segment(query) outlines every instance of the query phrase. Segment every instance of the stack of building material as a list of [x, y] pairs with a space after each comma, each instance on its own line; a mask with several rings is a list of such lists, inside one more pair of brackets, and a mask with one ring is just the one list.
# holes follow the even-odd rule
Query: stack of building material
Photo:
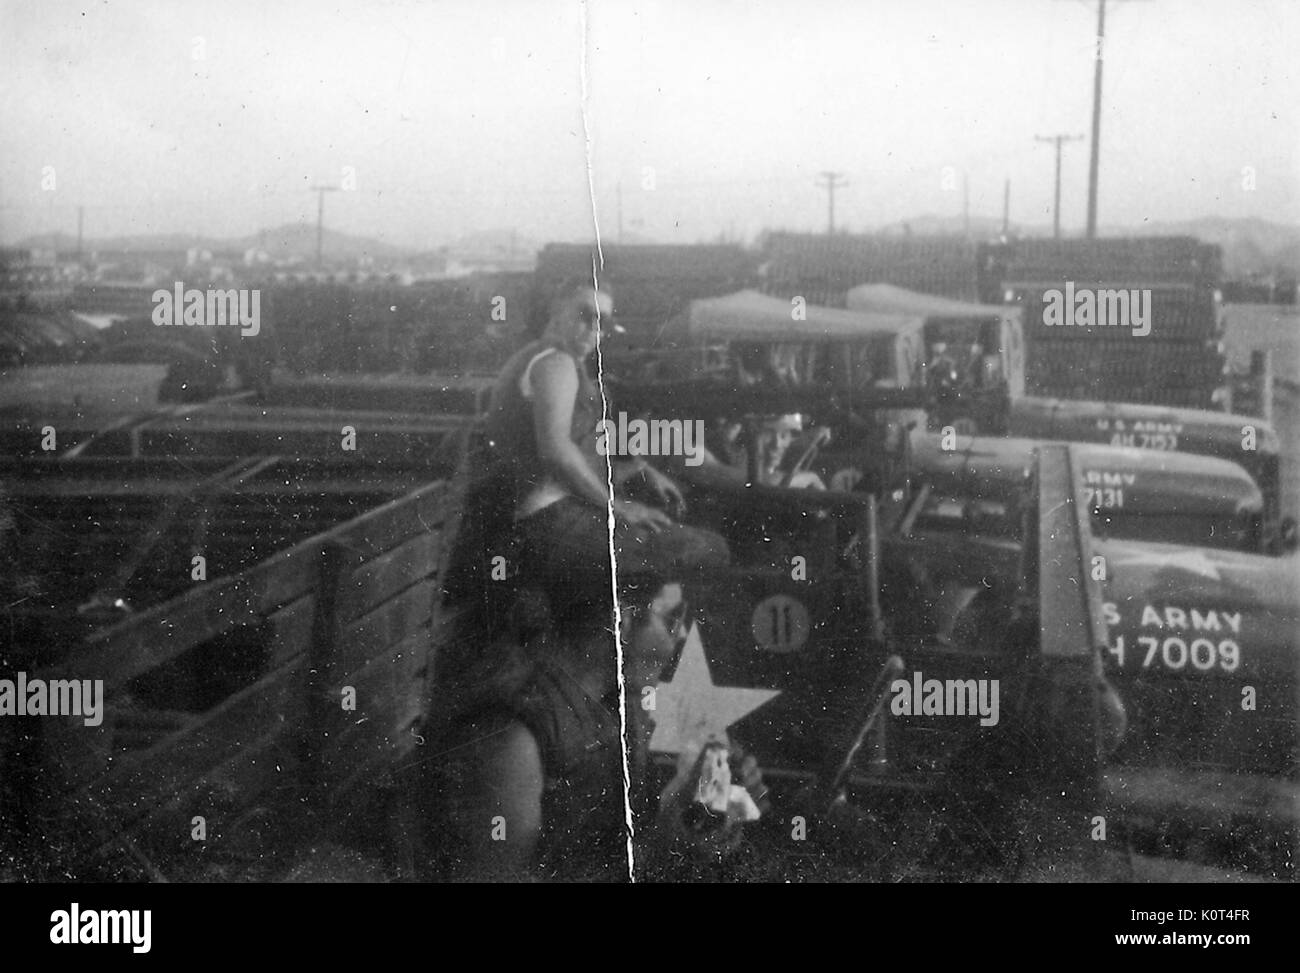
[[979, 300], [977, 244], [960, 237], [868, 236], [773, 233], [765, 243], [765, 292], [783, 297], [802, 296], [807, 302], [843, 308], [847, 290], [862, 284], [885, 283], [923, 293], [967, 301]]
[[1191, 408], [1213, 408], [1222, 400], [1226, 366], [1222, 345], [1223, 321], [1219, 284], [1223, 273], [1220, 248], [1181, 237], [1163, 238], [1022, 241], [1016, 247], [1005, 272], [1004, 297], [1025, 307], [1026, 385], [1028, 393], [1064, 398], [1148, 403]]

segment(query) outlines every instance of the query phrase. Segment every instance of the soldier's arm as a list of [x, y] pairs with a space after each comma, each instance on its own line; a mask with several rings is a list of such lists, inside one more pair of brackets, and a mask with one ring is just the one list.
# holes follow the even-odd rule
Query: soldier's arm
[[541, 756], [534, 736], [523, 724], [516, 721], [499, 726], [482, 728], [467, 745], [458, 748], [450, 755], [456, 764], [461, 785], [447, 800], [451, 827], [459, 840], [459, 849], [455, 851], [457, 877], [475, 881], [529, 880], [542, 825], [541, 805], [544, 777]]
[[747, 480], [746, 472], [742, 469], [731, 466], [723, 462], [708, 448], [701, 449], [699, 465], [689, 465], [683, 456], [656, 457], [655, 465], [662, 471], [690, 485], [702, 488], [734, 486], [743, 486]]
[[552, 473], [558, 477], [572, 494], [604, 508], [610, 500], [607, 486], [591, 467], [579, 446], [572, 439], [571, 430], [575, 400], [579, 386], [577, 367], [569, 355], [553, 354], [539, 359], [533, 369], [534, 411], [534, 431], [539, 459]]

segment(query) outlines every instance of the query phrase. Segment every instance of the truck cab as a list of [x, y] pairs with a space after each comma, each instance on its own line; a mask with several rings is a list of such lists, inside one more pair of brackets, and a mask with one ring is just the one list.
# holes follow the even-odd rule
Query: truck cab
[[929, 418], [929, 427], [934, 430], [950, 425], [962, 434], [1004, 434], [1007, 430], [1010, 401], [1024, 395], [1025, 353], [1021, 307], [1008, 305], [983, 305], [925, 294], [886, 284], [867, 284], [848, 290], [845, 305], [851, 310], [872, 313], [903, 313], [922, 317], [928, 378], [936, 390], [936, 406]]

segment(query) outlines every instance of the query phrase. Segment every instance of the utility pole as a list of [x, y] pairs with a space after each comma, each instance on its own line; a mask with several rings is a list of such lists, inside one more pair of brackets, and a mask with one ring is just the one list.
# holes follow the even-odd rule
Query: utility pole
[[1002, 221], [1002, 238], [1007, 238], [1009, 234], [1009, 217], [1010, 189], [1011, 183], [1008, 176], [1004, 182], [1003, 218]]
[[970, 230], [969, 189], [969, 184], [968, 173], [963, 170], [963, 226], [965, 238], [969, 240], [971, 235]]
[[822, 187], [828, 190], [828, 235], [834, 235], [834, 201], [836, 188], [847, 186], [847, 180], [841, 181], [842, 173], [830, 171], [822, 171], [819, 175]]
[[1096, 40], [1093, 101], [1087, 210], [1086, 237], [1092, 240], [1096, 235], [1098, 178], [1099, 166], [1100, 112], [1102, 88], [1104, 31], [1105, 21], [1105, 0], [1098, 0], [1098, 22]]
[[323, 266], [323, 227], [324, 193], [330, 191], [337, 191], [339, 187], [324, 185], [317, 185], [310, 188], [318, 193], [318, 213], [316, 243], [316, 264], [318, 269]]
[[1053, 215], [1054, 219], [1054, 239], [1060, 239], [1060, 207], [1061, 185], [1061, 147], [1063, 142], [1082, 140], [1083, 136], [1079, 135], [1072, 136], [1063, 134], [1058, 134], [1053, 136], [1035, 136], [1035, 141], [1055, 144], [1055, 191]]
[[1086, 231], [1087, 238], [1095, 238], [1096, 233], [1099, 169], [1101, 98], [1102, 94], [1106, 0], [1098, 0], [1098, 14], [1095, 44], [1095, 55], [1091, 136]]

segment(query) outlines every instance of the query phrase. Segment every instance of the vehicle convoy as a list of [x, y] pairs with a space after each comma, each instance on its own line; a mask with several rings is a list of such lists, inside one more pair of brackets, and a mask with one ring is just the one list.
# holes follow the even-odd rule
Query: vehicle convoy
[[1039, 439], [1097, 443], [1169, 452], [1182, 452], [1221, 458], [1241, 465], [1252, 476], [1264, 495], [1265, 535], [1288, 538], [1295, 533], [1295, 519], [1281, 511], [1280, 441], [1272, 426], [1258, 418], [1197, 409], [1178, 409], [1127, 403], [1070, 400], [1030, 396], [1012, 401], [1009, 428], [1010, 435]]
[[[1221, 459], [1081, 443], [1074, 448], [1082, 474], [1081, 504], [1090, 512], [1093, 536], [1152, 540], [1258, 552], [1273, 552], [1281, 547], [1280, 539], [1263, 534], [1263, 497], [1257, 485], [1239, 465]], [[978, 519], [989, 505], [1009, 505], [1034, 467], [1034, 455], [1042, 441], [1017, 438], [924, 435], [913, 437], [911, 457], [916, 474], [959, 504], [963, 498], [979, 498], [967, 514]], [[829, 480], [846, 483], [856, 475], [856, 468], [838, 466], [854, 459], [837, 454], [832, 443], [816, 459], [826, 469]]]
[[[1300, 684], [1300, 575], [1297, 561], [1234, 550], [1095, 536], [1090, 545], [1093, 575], [1104, 574], [1102, 612], [1107, 633], [1106, 684], [1114, 688], [1126, 725], [1122, 741], [1102, 766], [1103, 814], [1113, 827], [1112, 836], [1141, 853], [1279, 877], [1291, 877], [1300, 818], [1297, 785], [1297, 689]], [[1017, 512], [1004, 498], [1019, 478], [950, 473], [922, 486], [914, 519], [904, 519], [899, 537], [925, 537], [923, 544], [903, 544], [928, 623], [960, 647], [995, 636], [1007, 626], [1001, 583], [982, 572], [1012, 557], [1011, 535]], [[960, 546], [936, 539], [961, 527], [967, 531]]]
[[642, 367], [636, 379], [662, 381], [704, 381], [744, 388], [760, 384], [803, 389], [825, 384], [841, 392], [879, 388], [915, 388], [921, 380], [920, 367], [925, 355], [922, 316], [905, 312], [855, 312], [805, 303], [800, 297], [787, 301], [749, 289], [720, 297], [695, 300], [660, 329], [654, 345], [633, 360]]
[[[703, 376], [661, 386], [678, 412], [716, 419], [719, 409], [753, 415], [755, 383], [746, 379], [742, 353], [761, 364], [787, 352], [812, 362], [872, 344], [889, 352], [874, 357], [898, 363], [870, 388], [843, 382], [844, 374], [795, 373], [780, 384], [765, 386], [771, 409], [803, 409], [814, 431], [790, 452], [785, 481], [811, 469], [834, 489], [874, 492], [890, 512], [915, 473], [967, 478], [965, 489], [994, 490], [1004, 499], [1028, 472], [1038, 440], [1073, 440], [1091, 443], [1078, 453], [1084, 476], [1082, 501], [1092, 514], [1096, 534], [1275, 553], [1295, 546], [1294, 521], [1280, 519], [1277, 508], [1278, 438], [1267, 423], [1200, 410], [1168, 410], [1150, 406], [1041, 399], [1014, 395], [1021, 387], [1018, 310], [985, 313], [983, 306], [931, 297], [884, 285], [868, 285], [849, 292], [849, 303], [865, 309], [859, 322], [831, 308], [805, 307], [806, 321], [792, 322], [784, 302], [749, 292], [691, 304], [682, 318], [666, 329], [665, 339], [692, 356]], [[998, 379], [988, 389], [1008, 402], [1008, 424], [1028, 438], [964, 437], [951, 428], [932, 436], [935, 397], [915, 381], [917, 355], [926, 355], [924, 339], [944, 336], [962, 343], [974, 338], [1000, 353], [984, 369]]]
[[[1078, 477], [1062, 447], [1023, 484], [1022, 532], [1001, 562], [1014, 608], [1011, 625], [972, 651], [953, 644], [916, 617], [912, 579], [891, 565], [875, 495], [732, 485], [689, 488], [689, 521], [722, 530], [733, 549], [733, 566], [687, 580], [697, 639], [707, 660], [713, 692], [753, 687], [776, 695], [732, 724], [736, 739], [760, 755], [779, 811], [754, 825], [765, 876], [968, 877], [971, 866], [1010, 875], [1025, 865], [1026, 818], [1060, 821], [1059, 807], [1021, 796], [1065, 792], [1069, 804], [1091, 807], [1097, 798], [1099, 731], [1100, 611], [1088, 607], [1101, 593], [1088, 579], [1086, 541], [1077, 503]], [[81, 872], [160, 876], [157, 861], [175, 877], [217, 874], [176, 843], [194, 814], [214, 814], [212, 788], [221, 788], [221, 820], [256, 820], [261, 834], [303, 830], [297, 795], [322, 812], [314, 823], [372, 821], [393, 790], [359, 786], [415, 747], [427, 682], [449, 654], [449, 621], [436, 595], [442, 555], [460, 503], [454, 484], [434, 484], [258, 563], [102, 626], [29, 665], [44, 678], [103, 675], [110, 706], [90, 748], [81, 725], [49, 724], [39, 767], [46, 784], [28, 838], [59, 836]], [[225, 681], [180, 704], [161, 688], [175, 667], [218, 666]], [[343, 686], [361, 687], [357, 714], [324, 703]], [[217, 467], [223, 439], [203, 436], [192, 443]], [[920, 686], [911, 716], [896, 712], [902, 684]], [[789, 817], [804, 816], [810, 844], [791, 845]], [[212, 854], [244, 855], [236, 827]], [[103, 459], [61, 459], [65, 477]], [[938, 681], [940, 705], [961, 707], [936, 716], [928, 681]], [[163, 459], [115, 458], [120, 470]], [[940, 541], [953, 550], [968, 524]], [[882, 856], [890, 833], [908, 837]], [[348, 815], [336, 816], [335, 800], [347, 800]], [[1063, 839], [1061, 854], [1078, 851]]]
[[1175, 856], [1278, 878], [1293, 878], [1300, 825], [1300, 729], [1297, 725], [1297, 695], [1300, 690], [1300, 573], [1294, 558], [1279, 559], [1222, 550], [1205, 550], [1117, 540], [1098, 540], [1093, 550], [1105, 560], [1104, 609], [1109, 636], [1105, 667], [1108, 682], [1116, 687], [1128, 718], [1128, 732], [1102, 774], [1105, 800], [1131, 844], [1145, 853]]
[[[724, 506], [762, 524], [730, 576], [706, 579], [694, 598], [704, 650], [717, 684], [781, 692], [733, 728], [771, 766], [774, 779], [838, 781], [852, 805], [913, 822], [899, 793], [936, 795], [961, 784], [963, 802], [1002, 824], [1001, 839], [1017, 830], [1016, 813], [1035, 813], [1020, 786], [1048, 771], [1028, 768], [1036, 732], [1059, 744], [1065, 732], [1088, 733], [1093, 746], [1066, 745], [1079, 776], [1069, 793], [1113, 822], [1123, 839], [1142, 852], [1256, 871], [1273, 867], [1295, 833], [1280, 786], [1295, 739], [1295, 592], [1292, 559], [1260, 556], [1293, 545], [1269, 511], [1267, 483], [1276, 498], [1277, 438], [1267, 424], [1220, 414], [1137, 405], [1016, 400], [1010, 423], [1038, 421], [1028, 434], [1048, 440], [1089, 439], [1073, 445], [1024, 438], [950, 437], [950, 450], [919, 421], [901, 436], [905, 448], [870, 468], [876, 445], [857, 433], [874, 421], [898, 429], [900, 395], [915, 389], [906, 416], [923, 415], [930, 401], [920, 382], [860, 391], [849, 416], [829, 384], [744, 386], [730, 380], [723, 354], [710, 397], [703, 382], [687, 407], [666, 393], [656, 400], [676, 414], [736, 418], [798, 411], [836, 433], [799, 458], [833, 487], [815, 497], [828, 514], [770, 514], [773, 492], [750, 487], [743, 502]], [[1169, 632], [1171, 666], [1186, 657], [1182, 671], [1134, 672], [1114, 666], [1115, 626], [1141, 625], [1143, 606], [1132, 619], [1124, 600], [1138, 568], [1103, 552], [1129, 552], [1164, 584], [1161, 564], [1228, 564], [1270, 575], [1272, 588], [1251, 602], [1247, 589], [1206, 588], [1208, 601], [1153, 605], [1163, 622], [1220, 626], [1214, 644]], [[1285, 637], [1269, 622], [1262, 647], [1271, 703], [1257, 723], [1234, 723], [1215, 758], [1222, 770], [1240, 747], [1240, 774], [1216, 778], [1244, 789], [1216, 805], [1205, 796], [1192, 741], [1214, 738], [1189, 728], [1177, 745], [1159, 735], [1223, 709], [1234, 653], [1231, 626], [1248, 624], [1252, 612], [1293, 626]], [[977, 729], [980, 720], [925, 719], [874, 709], [887, 660], [895, 656], [908, 677], [1000, 682], [1002, 708], [998, 727]], [[907, 853], [935, 863], [956, 846], [979, 847], [1005, 868], [1024, 867], [1016, 852], [966, 821], [944, 820], [947, 838]], [[1068, 658], [1072, 673], [1093, 672], [1086, 691], [1077, 683], [1070, 713], [1034, 711], [1028, 683]], [[698, 301], [690, 324], [698, 335], [740, 334], [774, 343], [797, 331], [782, 303], [765, 330], [752, 330]], [[852, 577], [856, 542], [845, 491], [867, 502], [868, 552], [861, 581]], [[1177, 832], [1174, 807], [1197, 807], [1210, 855]], [[1267, 845], [1243, 850], [1234, 824], [1262, 814], [1248, 829]], [[1256, 450], [1243, 450], [1243, 425], [1254, 426]], [[985, 773], [1005, 785], [982, 788], [971, 779]], [[1099, 555], [1113, 573], [1094, 584]], [[1097, 654], [1112, 647], [1104, 677]], [[807, 558], [806, 581], [791, 566]], [[1127, 632], [1126, 644], [1155, 634]]]
[[[1090, 579], [1082, 468], [1067, 446], [1048, 446], [1023, 458], [1005, 510], [1005, 529], [994, 543], [975, 546], [988, 522], [934, 516], [928, 507], [927, 470], [901, 480], [876, 470], [851, 492], [788, 489], [760, 484], [695, 485], [687, 497], [688, 522], [720, 532], [731, 546], [733, 564], [689, 581], [697, 640], [715, 686], [776, 694], [730, 728], [747, 749], [760, 754], [776, 800], [820, 823], [828, 842], [818, 859], [869, 874], [953, 876], [971, 866], [1006, 875], [1027, 867], [1019, 836], [1051, 829], [1025, 823], [1066, 820], [1057, 804], [1028, 797], [1051, 792], [1067, 805], [1096, 806], [1098, 761], [1119, 736], [1118, 719], [1102, 681], [1100, 652], [1105, 640], [1098, 585]], [[672, 371], [644, 372], [615, 386], [612, 409], [722, 423], [758, 423], [795, 411], [838, 429], [837, 443], [874, 454], [888, 444], [906, 461], [910, 425], [923, 427], [929, 391], [919, 379], [924, 323], [920, 315], [867, 315], [808, 306], [805, 320], [792, 322], [790, 303], [752, 293], [695, 302], [674, 326], [681, 339]], [[882, 825], [826, 831], [828, 820], [870, 811], [918, 838], [881, 856]], [[953, 637], [989, 611], [999, 618], [962, 643]], [[789, 828], [775, 827], [769, 836], [788, 854]], [[1061, 836], [1060, 853], [1078, 853], [1073, 834]], [[944, 613], [960, 603], [968, 608], [959, 625]], [[746, 374], [772, 365], [766, 380], [747, 382]], [[938, 572], [922, 570], [933, 559], [946, 566]], [[816, 462], [815, 443], [800, 459]]]
[[[1256, 530], [1261, 496], [1227, 460], [1203, 463], [1172, 452], [962, 438], [947, 452], [922, 432], [933, 395], [924, 378], [924, 317], [801, 308], [751, 292], [692, 303], [654, 365], [614, 384], [613, 409], [755, 426], [794, 412], [835, 429], [830, 445], [810, 444], [797, 461], [836, 476], [839, 458], [887, 453], [886, 469], [866, 471], [852, 492], [787, 489], [744, 482], [687, 485], [687, 521], [724, 534], [733, 564], [686, 580], [694, 622], [681, 659], [696, 646], [708, 663], [703, 707], [732, 690], [758, 690], [767, 701], [718, 726], [760, 757], [778, 810], [753, 826], [770, 878], [809, 875], [878, 878], [1020, 876], [1045, 861], [1066, 860], [1091, 875], [1100, 850], [1090, 836], [1093, 816], [1107, 813], [1136, 848], [1156, 844], [1192, 858], [1199, 852], [1174, 832], [1170, 806], [1194, 806], [1228, 838], [1237, 818], [1286, 797], [1275, 785], [1294, 763], [1296, 624], [1294, 595], [1242, 585], [1199, 600], [1166, 580], [1174, 557], [1226, 578], [1257, 571], [1279, 586], [1278, 558], [1094, 538], [1098, 534], [1243, 541]], [[421, 488], [352, 523], [298, 541], [293, 549], [113, 624], [40, 671], [106, 673], [110, 691], [138, 696], [101, 731], [107, 742], [92, 768], [65, 762], [57, 807], [105, 806], [97, 829], [76, 840], [96, 855], [129, 836], [145, 855], [168, 854], [208, 798], [207, 774], [228, 775], [232, 821], [284, 787], [281, 765], [320, 809], [339, 791], [374, 797], [369, 775], [391, 769], [394, 750], [415, 748], [428, 686], [452, 651], [439, 590], [443, 554], [464, 502], [454, 480]], [[222, 473], [241, 449], [300, 434], [302, 449], [337, 450], [339, 424], [272, 412], [277, 424], [253, 437], [238, 406], [225, 404], [206, 426], [168, 415], [94, 440], [122, 470], [176, 456]], [[233, 632], [255, 647], [226, 700], [195, 699], [186, 714], [167, 713], [148, 683], [163, 664], [217, 659]], [[393, 482], [463, 424], [448, 428], [360, 422], [358, 457]], [[1115, 660], [1117, 632], [1147, 656], [1147, 604], [1166, 626], [1200, 619], [1206, 645], [1185, 637], [1186, 657], [1164, 632], [1148, 670]], [[691, 712], [691, 691], [679, 664], [660, 691], [658, 719]], [[1237, 805], [1212, 807], [1194, 789], [1227, 779], [1247, 787]], [[1224, 708], [1247, 687], [1257, 689], [1257, 731]], [[1148, 475], [1175, 499], [1161, 528], [1144, 534], [1158, 505], [1145, 490]], [[343, 686], [363, 686], [361, 719], [323, 702]], [[1123, 587], [1150, 567], [1153, 582], [1139, 590], [1135, 631]], [[1258, 616], [1264, 649], [1233, 638]], [[1166, 735], [1211, 711], [1223, 718], [1173, 739]], [[1255, 867], [1254, 851], [1216, 854], [1234, 867]], [[312, 490], [329, 488], [327, 463], [310, 466]], [[1270, 842], [1284, 816], [1268, 811], [1258, 832]], [[793, 817], [805, 819], [807, 842], [791, 841]], [[660, 749], [657, 769], [671, 776], [673, 749]], [[104, 462], [103, 457], [75, 455], [58, 464]], [[1108, 581], [1096, 577], [1097, 556], [1107, 559]], [[54, 741], [79, 746], [81, 728]]]

